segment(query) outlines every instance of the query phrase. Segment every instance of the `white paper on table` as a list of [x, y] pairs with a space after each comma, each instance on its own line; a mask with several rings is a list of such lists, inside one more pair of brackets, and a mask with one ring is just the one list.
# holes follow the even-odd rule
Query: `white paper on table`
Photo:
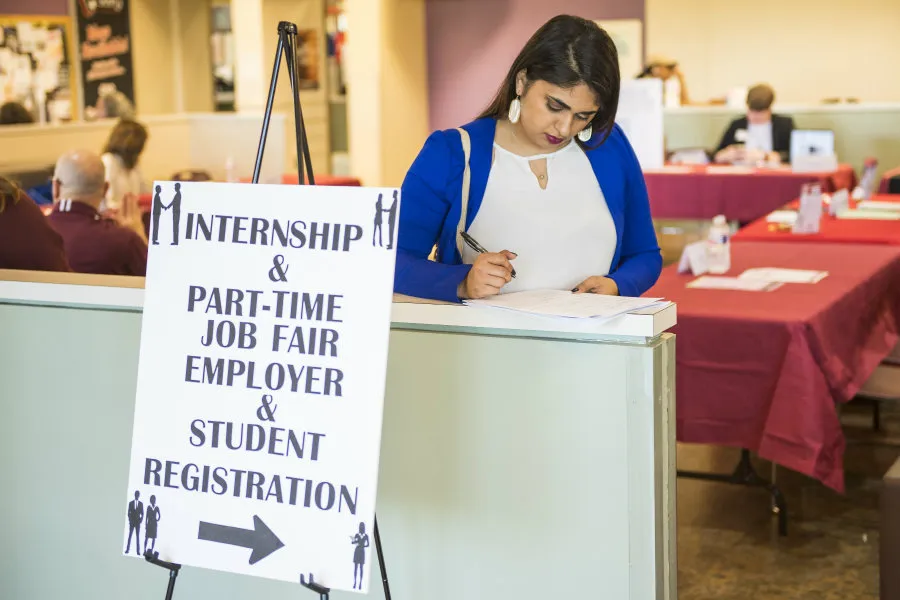
[[659, 302], [662, 298], [650, 298], [613, 296], [587, 293], [575, 294], [570, 291], [552, 290], [534, 290], [499, 295], [484, 299], [466, 300], [465, 304], [472, 306], [498, 308], [548, 316], [575, 318], [591, 318], [608, 319], [632, 311], [649, 307]]
[[774, 268], [753, 268], [746, 270], [737, 277], [742, 279], [771, 282], [776, 283], [797, 283], [812, 284], [817, 283], [830, 274], [826, 271]]
[[706, 240], [701, 240], [685, 246], [679, 262], [678, 269], [678, 273], [685, 273], [689, 271], [695, 276], [703, 275], [708, 272], [708, 244]]
[[900, 197], [897, 202], [886, 201], [873, 201], [871, 200], [859, 202], [856, 208], [859, 210], [866, 210], [870, 211], [875, 210], [900, 211]]
[[745, 166], [723, 165], [711, 166], [707, 167], [706, 172], [709, 174], [751, 174], [756, 172], [755, 168]]
[[660, 167], [642, 169], [644, 173], [676, 174], [690, 174], [694, 172], [694, 170], [691, 166], [685, 165], [664, 165]]
[[887, 221], [900, 220], [900, 210], [895, 211], [881, 210], [868, 210], [850, 209], [837, 214], [836, 218], [844, 220], [878, 220]]
[[707, 276], [700, 277], [687, 284], [687, 287], [698, 289], [712, 289], [746, 291], [771, 291], [781, 286], [783, 284], [759, 280], [749, 279], [743, 279], [735, 277]]
[[787, 224], [791, 225], [796, 222], [798, 213], [792, 210], [777, 210], [766, 216], [766, 221], [770, 223]]

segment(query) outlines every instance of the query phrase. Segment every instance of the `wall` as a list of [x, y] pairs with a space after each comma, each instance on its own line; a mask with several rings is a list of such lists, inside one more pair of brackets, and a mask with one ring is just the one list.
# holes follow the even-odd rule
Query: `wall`
[[69, 0], [0, 0], [0, 14], [5, 15], [14, 15], [18, 14], [31, 15], [68, 15], [69, 4]]
[[855, 96], [867, 101], [900, 100], [900, 80], [892, 67], [900, 53], [900, 3], [896, 0], [857, 0], [851, 3], [840, 0], [754, 0], [753, 4], [715, 0], [646, 0], [646, 48], [648, 53], [662, 52], [680, 60], [692, 100], [723, 97], [729, 88], [765, 81], [774, 86], [781, 102], [819, 102], [822, 98]]
[[347, 98], [350, 161], [352, 173], [369, 186], [399, 186], [428, 133], [428, 91], [427, 87], [425, 22], [426, 0], [349, 0], [345, 5], [349, 34], [345, 52], [345, 60], [348, 85]]
[[[328, 128], [327, 84], [325, 72], [324, 3], [318, 0], [262, 0], [262, 52], [263, 64], [262, 79], [265, 84], [255, 91], [264, 109], [278, 41], [277, 25], [281, 21], [289, 21], [297, 24], [299, 30], [314, 29], [318, 33], [319, 88], [314, 90], [300, 90], [300, 99], [314, 173], [330, 173], [330, 136]], [[273, 111], [285, 114], [287, 118], [287, 125], [285, 142], [289, 159], [285, 170], [296, 174], [296, 129], [293, 116], [293, 99], [286, 65], [282, 61]], [[241, 40], [237, 39], [237, 52], [241, 52]]]
[[428, 91], [430, 102], [430, 126], [434, 129], [455, 127], [471, 120], [487, 105], [516, 55], [534, 31], [550, 18], [563, 12], [593, 19], [644, 18], [644, 0], [427, 0]]
[[[142, 119], [149, 131], [148, 141], [140, 160], [141, 171], [147, 184], [156, 179], [168, 180], [175, 172], [184, 169], [200, 169], [209, 171], [214, 178], [224, 180], [226, 156], [232, 155], [238, 166], [236, 175], [243, 178], [251, 175], [259, 132], [260, 121], [257, 116], [229, 113], [195, 114], [149, 116]], [[99, 153], [115, 124], [115, 120], [101, 120], [88, 123], [82, 122], [56, 126], [30, 125], [0, 127], [0, 148], [15, 148], [15, 161], [4, 156], [3, 167], [11, 171], [16, 171], [18, 166], [32, 168], [52, 165], [63, 152], [76, 148], [87, 148]], [[271, 140], [268, 144], [260, 180], [263, 184], [277, 182], [284, 170], [287, 153], [284, 144], [286, 125], [283, 116], [274, 115], [270, 125]]]
[[212, 64], [210, 44], [211, 20], [211, 0], [175, 0], [177, 27], [179, 39], [181, 84], [180, 88], [182, 95], [181, 106], [176, 106], [176, 110], [191, 112], [210, 112], [214, 111]]
[[393, 0], [386, 3], [384, 19], [384, 67], [381, 111], [384, 124], [382, 179], [382, 185], [399, 187], [423, 143], [428, 131], [429, 103], [427, 84], [427, 71], [425, 17], [427, 3], [420, 0]]
[[170, 114], [176, 111], [176, 91], [173, 64], [173, 48], [175, 44], [175, 37], [171, 24], [171, 20], [169, 0], [130, 0], [130, 13], [132, 40], [132, 56], [134, 73], [135, 99], [136, 108], [139, 116], [159, 114]]

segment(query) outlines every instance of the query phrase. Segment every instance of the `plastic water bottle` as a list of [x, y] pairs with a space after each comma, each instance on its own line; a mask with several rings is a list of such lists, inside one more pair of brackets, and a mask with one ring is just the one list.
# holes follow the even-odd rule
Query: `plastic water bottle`
[[724, 215], [718, 215], [713, 219], [713, 223], [709, 231], [707, 256], [708, 260], [708, 271], [712, 274], [724, 274], [730, 270], [730, 241], [731, 231]]

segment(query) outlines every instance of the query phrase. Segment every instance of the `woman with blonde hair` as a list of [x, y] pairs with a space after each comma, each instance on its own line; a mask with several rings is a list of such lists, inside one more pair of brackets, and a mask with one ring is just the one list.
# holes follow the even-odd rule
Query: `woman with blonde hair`
[[145, 127], [136, 121], [129, 119], [121, 119], [113, 129], [105, 145], [101, 159], [104, 164], [106, 172], [106, 181], [110, 184], [102, 210], [120, 210], [125, 196], [129, 194], [136, 196], [143, 192], [144, 184], [142, 175], [138, 167], [138, 161], [147, 141], [148, 133]]

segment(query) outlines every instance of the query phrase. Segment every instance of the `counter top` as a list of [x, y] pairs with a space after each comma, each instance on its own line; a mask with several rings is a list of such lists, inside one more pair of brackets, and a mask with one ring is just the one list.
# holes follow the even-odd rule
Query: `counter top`
[[[554, 318], [497, 309], [474, 307], [425, 300], [395, 295], [392, 312], [392, 330], [419, 330], [550, 338], [641, 342], [657, 337], [676, 324], [676, 306], [671, 303], [631, 313], [609, 320]], [[144, 278], [0, 270], [0, 304], [15, 304], [139, 312], [143, 310]]]

